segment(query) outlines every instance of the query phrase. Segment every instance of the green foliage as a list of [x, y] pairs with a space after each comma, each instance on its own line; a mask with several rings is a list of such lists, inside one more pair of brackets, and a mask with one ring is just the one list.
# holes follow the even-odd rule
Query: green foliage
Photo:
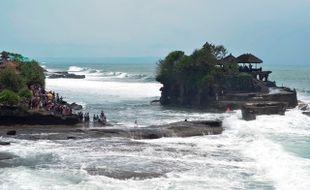
[[14, 69], [6, 68], [4, 69], [0, 69], [0, 85], [2, 89], [7, 89], [11, 90], [15, 92], [18, 92], [19, 89], [23, 87], [23, 81], [21, 77], [17, 74], [16, 73]]
[[245, 79], [253, 78], [252, 77], [252, 75], [248, 73], [246, 73], [242, 72], [238, 74], [238, 78]]
[[14, 92], [10, 90], [3, 90], [0, 94], [0, 103], [6, 105], [12, 106], [14, 105], [18, 105], [19, 103], [19, 99], [18, 95]]
[[39, 64], [39, 63], [35, 61], [25, 62], [17, 60], [13, 62], [15, 62], [18, 65], [21, 72], [21, 76], [22, 76], [26, 84], [37, 84], [43, 87], [45, 86], [45, 77], [43, 69]]
[[217, 45], [211, 44], [207, 42], [206, 42], [203, 47], [203, 49], [210, 53], [211, 54], [217, 59], [221, 59], [225, 57], [227, 53], [227, 51], [225, 47], [221, 45]]
[[223, 68], [224, 66], [224, 71], [230, 74], [235, 74], [239, 72], [239, 67], [238, 63], [231, 63], [227, 64], [224, 64]]
[[19, 90], [18, 95], [22, 98], [30, 99], [32, 96], [32, 95], [31, 91], [27, 88], [21, 88], [23, 89]]
[[173, 80], [173, 78], [172, 74], [174, 71], [174, 66], [176, 65], [177, 61], [181, 59], [184, 55], [184, 52], [180, 51], [173, 51], [175, 52], [171, 52], [164, 60], [160, 60], [158, 64], [156, 80], [162, 83], [166, 83], [169, 81]]
[[229, 72], [233, 73], [237, 67], [229, 68], [222, 70], [218, 70], [216, 66], [219, 59], [223, 58], [227, 54], [227, 50], [222, 46], [218, 46], [211, 44], [207, 43], [200, 49], [196, 49], [190, 56], [186, 55], [181, 51], [175, 51], [170, 53], [165, 59], [160, 61], [159, 63], [156, 80], [164, 84], [170, 83], [174, 83], [185, 84], [189, 88], [197, 87], [200, 86], [208, 81], [210, 82], [213, 78], [221, 73], [225, 72]]

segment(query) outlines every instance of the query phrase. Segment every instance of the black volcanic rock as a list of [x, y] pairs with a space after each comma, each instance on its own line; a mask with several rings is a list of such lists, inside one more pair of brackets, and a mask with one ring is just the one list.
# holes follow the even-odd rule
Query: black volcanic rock
[[87, 76], [83, 75], [78, 75], [66, 72], [52, 72], [54, 73], [49, 73], [47, 74], [48, 78], [54, 79], [61, 78], [77, 79], [83, 79]]
[[[30, 140], [37, 140], [41, 139], [52, 140], [60, 140], [92, 138], [108, 138], [115, 137], [135, 139], [155, 139], [165, 137], [187, 137], [209, 135], [215, 135], [223, 133], [222, 121], [183, 121], [179, 122], [161, 125], [157, 125], [146, 127], [129, 128], [119, 127], [114, 127], [94, 128], [96, 129], [88, 128], [81, 128], [66, 126], [27, 126], [17, 127], [19, 126], [13, 127], [18, 131], [18, 135], [14, 136], [14, 138]], [[6, 136], [3, 134], [3, 130], [7, 129], [9, 127], [3, 126], [0, 129], [0, 135]], [[41, 134], [43, 135], [36, 135]]]
[[76, 110], [82, 110], [83, 108], [81, 105], [77, 104], [75, 102], [69, 105], [71, 108], [71, 109]]
[[16, 131], [14, 130], [10, 130], [12, 131], [8, 131], [6, 134], [10, 136], [12, 136], [16, 135]]
[[10, 142], [4, 142], [0, 141], [0, 145], [3, 146], [10, 145]]
[[[79, 117], [76, 115], [66, 116], [58, 115], [54, 115], [48, 112], [26, 112], [21, 109], [22, 108], [11, 106], [0, 106], [0, 124], [9, 126], [14, 125], [67, 125], [74, 125], [80, 123]], [[17, 133], [14, 134], [14, 131], [10, 131], [10, 135], [14, 135]]]
[[257, 115], [273, 115], [275, 114], [280, 115], [284, 115], [287, 107], [287, 104], [282, 102], [272, 102], [268, 101], [270, 102], [249, 102], [244, 104], [242, 108], [242, 115], [243, 119], [248, 121], [251, 120], [255, 120]]

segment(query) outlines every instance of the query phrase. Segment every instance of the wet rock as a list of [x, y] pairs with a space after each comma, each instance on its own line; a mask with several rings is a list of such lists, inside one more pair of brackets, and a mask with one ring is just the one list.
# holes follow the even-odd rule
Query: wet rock
[[6, 162], [12, 159], [17, 158], [17, 156], [10, 153], [4, 152], [0, 152], [0, 168], [2, 168], [15, 167], [16, 165], [9, 162]]
[[0, 152], [0, 161], [5, 160], [7, 160], [12, 159], [18, 157], [14, 155], [6, 152]]
[[0, 140], [0, 145], [4, 146], [9, 145], [10, 145], [10, 142], [1, 142]]
[[12, 131], [9, 131], [5, 134], [12, 136], [16, 135], [17, 132], [14, 130], [10, 130]]
[[298, 109], [304, 111], [308, 110], [309, 109], [309, 105], [307, 103], [300, 101], [299, 101], [298, 105]]
[[14, 167], [14, 165], [10, 163], [0, 162], [0, 168], [9, 168]]
[[267, 101], [269, 102], [253, 102], [245, 103], [242, 108], [242, 117], [243, 119], [248, 121], [251, 120], [255, 120], [257, 115], [271, 115], [275, 114], [280, 115], [284, 115], [286, 110], [287, 104], [286, 104], [282, 102], [271, 102]]
[[309, 116], [310, 118], [310, 112], [303, 112], [303, 114]]
[[[31, 126], [33, 125], [26, 126], [24, 125], [20, 127], [15, 126], [15, 129], [18, 129], [18, 134], [20, 134], [15, 137], [19, 139], [34, 140], [44, 139], [49, 140], [63, 140], [74, 139], [97, 138], [106, 138], [117, 137], [135, 139], [155, 139], [165, 137], [187, 137], [209, 135], [214, 135], [221, 134], [223, 130], [222, 123], [221, 121], [184, 121], [161, 125], [157, 125], [146, 127], [133, 128], [117, 127], [91, 128], [76, 128], [78, 127], [82, 127], [82, 125], [77, 125], [76, 127], [70, 126], [59, 126], [55, 125], [47, 126]], [[0, 128], [0, 134], [1, 136], [6, 129], [8, 128], [4, 126]]]
[[48, 78], [55, 79], [59, 78], [63, 78], [78, 79], [84, 79], [85, 77], [85, 75], [78, 75], [66, 72], [55, 72], [48, 74]]
[[0, 106], [0, 124], [3, 125], [16, 125], [20, 124], [25, 125], [74, 125], [80, 123], [79, 117], [76, 115], [67, 116], [57, 115], [53, 115], [47, 112], [26, 112], [24, 111], [20, 108], [12, 106]]
[[75, 102], [69, 105], [71, 108], [71, 109], [76, 110], [81, 110], [84, 108], [82, 106], [77, 104]]
[[138, 171], [130, 171], [115, 169], [96, 168], [87, 168], [86, 171], [91, 175], [97, 175], [106, 176], [112, 178], [123, 180], [130, 179], [142, 180], [147, 179], [160, 177], [165, 175], [165, 173], [148, 172]]

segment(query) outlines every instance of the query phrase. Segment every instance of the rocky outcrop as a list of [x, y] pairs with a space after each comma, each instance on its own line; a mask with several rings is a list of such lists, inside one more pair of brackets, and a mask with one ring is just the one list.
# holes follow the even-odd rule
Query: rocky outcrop
[[8, 163], [4, 161], [9, 160], [16, 158], [17, 156], [14, 155], [6, 152], [0, 152], [0, 168], [14, 167], [14, 164]]
[[297, 95], [296, 90], [292, 90], [288, 88], [282, 87], [278, 87], [280, 88], [273, 88], [279, 91], [276, 93], [270, 93], [262, 95], [263, 100], [266, 101], [273, 101], [285, 103], [287, 104], [287, 108], [295, 108], [298, 104]]
[[9, 142], [4, 142], [0, 141], [0, 145], [2, 146], [6, 146], [12, 144]]
[[78, 75], [66, 72], [54, 72], [52, 73], [47, 73], [47, 77], [53, 79], [62, 78], [77, 79], [83, 79], [87, 76], [83, 75]]
[[[36, 126], [24, 126], [20, 127], [16, 126], [13, 128], [17, 131], [17, 135], [13, 138], [32, 140], [46, 139], [49, 140], [69, 140], [88, 138], [107, 138], [116, 137], [138, 139], [155, 139], [165, 137], [187, 137], [209, 135], [214, 135], [221, 134], [223, 130], [222, 123], [221, 121], [183, 121], [169, 124], [135, 128], [114, 127], [104, 128], [98, 128], [94, 129], [90, 128], [77, 128], [61, 126], [57, 127], [57, 126], [46, 127]], [[0, 128], [0, 135], [7, 136], [5, 132], [12, 129], [4, 126]]]
[[13, 136], [16, 135], [16, 131], [14, 130], [10, 130], [12, 131], [8, 131], [6, 134], [9, 136]]
[[83, 108], [83, 106], [78, 104], [74, 102], [75, 103], [69, 104], [69, 107], [73, 110], [82, 110]]
[[18, 107], [10, 106], [0, 106], [0, 124], [3, 125], [19, 125], [17, 124], [24, 125], [74, 125], [80, 123], [79, 117], [77, 115], [65, 116], [58, 115], [54, 115], [48, 112], [37, 112], [25, 111]]
[[273, 115], [275, 114], [280, 115], [284, 115], [286, 110], [287, 104], [282, 102], [249, 102], [245, 104], [244, 104], [242, 108], [242, 117], [243, 119], [248, 121], [251, 120], [255, 120], [257, 115]]
[[310, 112], [303, 112], [303, 114], [310, 117]]

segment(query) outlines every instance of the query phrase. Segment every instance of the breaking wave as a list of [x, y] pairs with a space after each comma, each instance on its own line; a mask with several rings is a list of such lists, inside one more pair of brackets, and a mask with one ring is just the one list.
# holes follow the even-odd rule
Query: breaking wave
[[76, 74], [79, 75], [85, 75], [87, 79], [96, 80], [121, 80], [121, 79], [137, 81], [143, 81], [150, 82], [155, 80], [154, 76], [151, 76], [146, 74], [134, 73], [130, 73], [114, 71], [106, 71], [98, 69], [94, 69], [86, 67], [70, 66], [67, 71], [70, 73]]

